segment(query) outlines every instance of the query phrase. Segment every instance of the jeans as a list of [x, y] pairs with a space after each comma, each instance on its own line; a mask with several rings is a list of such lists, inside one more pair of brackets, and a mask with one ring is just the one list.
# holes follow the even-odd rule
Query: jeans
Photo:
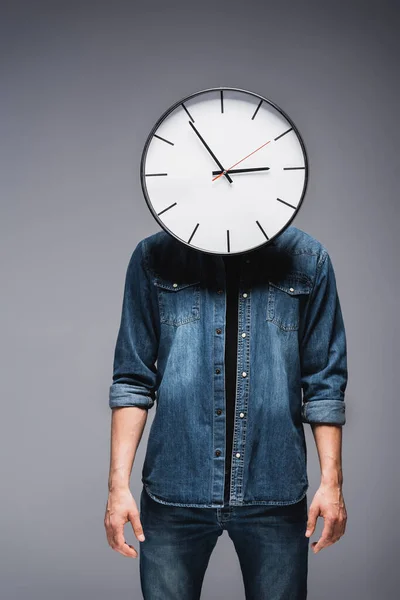
[[269, 505], [227, 506], [219, 508], [179, 507], [160, 503], [151, 498], [143, 487], [140, 498], [140, 517], [146, 539], [139, 544], [141, 589], [145, 600], [199, 600], [204, 576], [210, 557], [219, 537], [226, 529], [235, 546], [243, 578], [246, 600], [304, 600], [307, 596], [308, 552], [309, 540], [305, 535], [307, 519], [307, 496], [295, 504], [273, 506]]

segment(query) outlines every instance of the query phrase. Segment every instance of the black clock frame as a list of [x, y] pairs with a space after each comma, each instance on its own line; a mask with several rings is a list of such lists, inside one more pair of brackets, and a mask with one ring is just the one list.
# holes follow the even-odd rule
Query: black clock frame
[[[308, 157], [306, 147], [303, 139], [297, 127], [293, 121], [279, 106], [269, 99], [259, 94], [241, 88], [227, 87], [222, 86], [205, 89], [191, 94], [176, 102], [161, 115], [150, 132], [146, 140], [142, 153], [140, 167], [140, 177], [142, 190], [148, 207], [153, 216], [162, 229], [178, 241], [194, 250], [208, 254], [222, 256], [232, 254], [247, 254], [268, 245], [284, 231], [289, 227], [300, 209], [304, 199], [308, 185], [309, 175]], [[232, 253], [229, 251], [225, 253], [210, 251], [199, 248], [181, 239], [172, 231], [168, 228], [155, 211], [150, 200], [147, 188], [144, 170], [148, 149], [155, 133], [165, 119], [178, 107], [188, 101], [200, 95], [212, 92], [222, 92], [229, 91], [247, 94], [267, 103], [280, 113], [289, 123], [299, 139], [304, 158], [305, 168], [305, 176], [303, 188], [299, 203], [293, 214], [289, 220], [275, 235], [259, 245], [244, 251]], [[222, 99], [221, 94], [221, 105], [223, 108]], [[261, 102], [255, 111], [257, 112]]]

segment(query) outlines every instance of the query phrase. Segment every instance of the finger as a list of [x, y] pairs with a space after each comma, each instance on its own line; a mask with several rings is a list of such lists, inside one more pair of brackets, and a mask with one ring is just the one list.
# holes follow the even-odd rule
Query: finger
[[312, 545], [314, 552], [318, 552], [323, 548], [328, 546], [332, 544], [333, 533], [334, 531], [335, 519], [327, 517], [324, 517], [324, 527], [321, 536], [318, 541]]
[[138, 553], [133, 546], [128, 544], [125, 540], [123, 533], [117, 535], [114, 539], [114, 545], [113, 549], [118, 552], [128, 557], [134, 557], [134, 558], [138, 557]]
[[107, 540], [109, 545], [112, 547], [114, 543], [113, 535], [113, 530], [110, 523], [110, 519], [107, 515], [104, 521], [104, 524], [106, 531]]
[[137, 557], [138, 555], [135, 549], [127, 544], [126, 545], [124, 534], [124, 522], [119, 519], [114, 521], [110, 516], [110, 535], [111, 541], [110, 546], [116, 551], [128, 557]]
[[138, 557], [138, 554], [135, 548], [131, 545], [129, 545], [124, 539], [123, 545], [117, 545], [115, 542], [113, 535], [109, 535], [107, 536], [108, 542], [109, 544], [112, 549], [122, 554], [127, 557], [131, 557], [136, 558]]
[[140, 516], [139, 512], [134, 512], [136, 513], [131, 513], [127, 516], [129, 516], [129, 520], [132, 526], [134, 533], [136, 537], [139, 541], [144, 541], [145, 537], [140, 518]]
[[133, 552], [133, 554], [127, 554], [128, 557], [138, 558], [138, 554], [135, 548], [131, 545], [126, 542], [125, 543], [127, 548], [131, 549]]
[[309, 509], [307, 524], [307, 527], [305, 535], [308, 537], [312, 535], [314, 532], [316, 525], [317, 519], [319, 515], [319, 508], [315, 507], [311, 505]]

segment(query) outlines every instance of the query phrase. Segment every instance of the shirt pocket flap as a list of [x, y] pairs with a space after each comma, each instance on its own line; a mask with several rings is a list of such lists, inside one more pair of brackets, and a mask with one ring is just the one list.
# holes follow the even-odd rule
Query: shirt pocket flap
[[299, 273], [290, 273], [281, 278], [274, 280], [270, 280], [269, 283], [275, 287], [285, 292], [290, 295], [294, 296], [302, 294], [308, 294], [311, 292], [312, 284], [310, 278], [306, 275]]
[[160, 288], [171, 291], [176, 292], [191, 286], [195, 286], [201, 284], [199, 280], [187, 282], [174, 282], [157, 277], [154, 282], [155, 285]]

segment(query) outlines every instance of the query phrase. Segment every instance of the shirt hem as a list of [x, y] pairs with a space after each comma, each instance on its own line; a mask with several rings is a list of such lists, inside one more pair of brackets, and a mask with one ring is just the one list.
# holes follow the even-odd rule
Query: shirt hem
[[174, 506], [187, 507], [212, 508], [221, 508], [229, 506], [238, 506], [236, 507], [245, 506], [261, 505], [278, 506], [284, 506], [294, 504], [301, 501], [306, 496], [309, 486], [307, 485], [300, 496], [293, 500], [286, 500], [282, 501], [276, 500], [259, 500], [248, 502], [241, 502], [225, 504], [193, 503], [183, 503], [167, 501], [153, 494], [150, 490], [147, 484], [143, 483], [145, 490], [152, 499], [162, 504]]

